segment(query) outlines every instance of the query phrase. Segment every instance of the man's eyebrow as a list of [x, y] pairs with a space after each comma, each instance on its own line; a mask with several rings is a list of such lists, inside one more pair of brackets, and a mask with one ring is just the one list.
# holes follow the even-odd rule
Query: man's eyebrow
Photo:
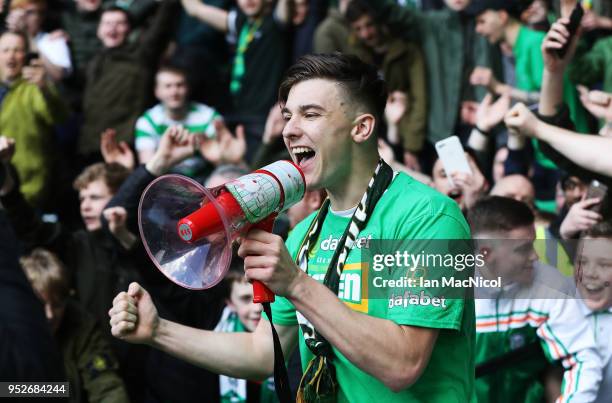
[[305, 111], [311, 109], [315, 109], [321, 111], [325, 111], [325, 108], [320, 105], [316, 104], [307, 104], [303, 105], [300, 105], [299, 109], [302, 111]]
[[[303, 104], [305, 105], [300, 105], [298, 108], [299, 111], [304, 112], [308, 110], [314, 109], [320, 111], [326, 111], [326, 109], [320, 105], [316, 104]], [[281, 111], [281, 113], [291, 113], [291, 112], [287, 107], [283, 107]]]

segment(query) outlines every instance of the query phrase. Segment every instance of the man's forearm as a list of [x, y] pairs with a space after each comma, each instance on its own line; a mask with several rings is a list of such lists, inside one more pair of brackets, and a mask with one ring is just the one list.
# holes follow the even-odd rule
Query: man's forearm
[[550, 72], [545, 69], [543, 73], [542, 84], [538, 113], [543, 116], [552, 116], [556, 114], [563, 101], [563, 73], [554, 73]]
[[542, 122], [538, 122], [535, 132], [537, 138], [548, 143], [560, 153], [579, 166], [588, 170], [607, 176], [612, 176], [612, 160], [609, 158], [596, 158], [597, 155], [612, 155], [612, 139], [600, 136], [579, 134], [565, 129]]
[[183, 0], [182, 2], [187, 14], [203, 22], [220, 31], [224, 32], [228, 32], [228, 12], [223, 9], [205, 4], [197, 1]]
[[242, 332], [230, 333], [207, 331], [186, 326], [160, 318], [159, 326], [156, 331], [151, 345], [169, 354], [215, 373], [222, 374], [236, 378], [251, 379], [265, 379], [273, 372], [273, 354], [271, 336], [268, 343], [259, 345], [253, 333]]
[[378, 379], [391, 389], [397, 391], [407, 388], [416, 381], [427, 363], [437, 336], [437, 330], [398, 325], [389, 320], [372, 317], [352, 310], [343, 303], [326, 287], [310, 277], [305, 277], [290, 299], [297, 310], [307, 318], [317, 330], [321, 334], [351, 362], [358, 367]]

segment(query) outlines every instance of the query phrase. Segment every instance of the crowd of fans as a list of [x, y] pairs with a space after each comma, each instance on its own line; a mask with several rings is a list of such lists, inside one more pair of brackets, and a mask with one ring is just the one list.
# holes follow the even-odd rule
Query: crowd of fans
[[[163, 173], [180, 173], [212, 188], [288, 155], [283, 140], [284, 119], [276, 95], [285, 70], [303, 54], [339, 52], [353, 54], [376, 66], [388, 85], [384, 120], [378, 129], [379, 154], [396, 170], [404, 171], [457, 201], [471, 225], [474, 237], [536, 238], [538, 267], [554, 267], [560, 283], [576, 281], [585, 301], [573, 305], [565, 299], [522, 309], [544, 311], [550, 320], [531, 323], [546, 346], [546, 328], [566, 334], [566, 354], [547, 351], [529, 355], [532, 370], [514, 368], [519, 387], [488, 372], [478, 390], [479, 401], [546, 401], [583, 392], [603, 402], [612, 396], [612, 338], [612, 310], [612, 251], [590, 261], [576, 248], [579, 240], [612, 237], [612, 216], [605, 193], [590, 193], [612, 185], [612, 17], [610, 1], [580, 0], [585, 13], [576, 36], [567, 29], [576, 0], [276, 0], [4, 0], [1, 4], [4, 29], [0, 36], [0, 298], [0, 380], [70, 380], [72, 402], [275, 401], [273, 381], [260, 384], [216, 375], [144, 345], [131, 345], [111, 336], [107, 315], [116, 295], [135, 281], [144, 284], [163, 316], [188, 326], [219, 331], [252, 331], [262, 309], [251, 301], [250, 285], [244, 281], [240, 258], [235, 257], [227, 281], [206, 292], [192, 292], [176, 286], [153, 268], [140, 239], [137, 218], [138, 199], [148, 184]], [[458, 135], [466, 151], [471, 172], [446, 172], [434, 149], [436, 141]], [[309, 191], [301, 202], [279, 218], [274, 231], [283, 235], [322, 204], [326, 192]], [[484, 334], [490, 331], [479, 319], [499, 308], [476, 304], [477, 332]], [[507, 345], [477, 354], [477, 364], [515, 349]], [[580, 371], [569, 357], [585, 363], [583, 383], [572, 382]], [[582, 334], [595, 332], [593, 347], [575, 340]], [[507, 342], [481, 336], [476, 346]], [[289, 373], [298, 380], [301, 369], [292, 366]], [[593, 319], [602, 330], [588, 328]]]

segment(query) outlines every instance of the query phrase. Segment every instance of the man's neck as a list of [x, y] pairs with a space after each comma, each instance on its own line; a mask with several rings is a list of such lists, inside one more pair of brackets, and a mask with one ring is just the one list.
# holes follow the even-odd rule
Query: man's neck
[[164, 107], [165, 111], [169, 118], [175, 121], [180, 121], [184, 120], [187, 115], [188, 110], [188, 106], [186, 103], [186, 105], [179, 109], [172, 109], [166, 108]]
[[513, 49], [515, 45], [520, 31], [521, 25], [518, 21], [514, 20], [510, 20], [510, 21], [504, 30], [504, 36], [503, 41], [505, 42]]
[[379, 156], [377, 152], [373, 152], [371, 157], [363, 158], [353, 158], [353, 161], [360, 161], [359, 165], [354, 162], [350, 168], [348, 177], [337, 181], [338, 185], [326, 189], [330, 199], [332, 209], [336, 211], [341, 211], [350, 209], [356, 206], [359, 202], [367, 189], [368, 184], [377, 165]]
[[247, 21], [251, 24], [252, 24], [261, 19], [266, 11], [263, 10], [261, 11], [255, 15], [251, 16], [247, 16]]

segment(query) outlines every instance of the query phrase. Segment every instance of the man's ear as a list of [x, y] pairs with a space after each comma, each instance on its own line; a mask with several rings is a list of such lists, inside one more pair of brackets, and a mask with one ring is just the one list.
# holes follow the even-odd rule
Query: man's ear
[[236, 312], [237, 311], [235, 306], [232, 302], [230, 298], [226, 298], [225, 301], [228, 308], [234, 312]]
[[490, 263], [494, 260], [495, 256], [493, 250], [490, 245], [480, 245], [478, 249], [478, 254], [480, 254], [485, 264], [489, 264]]
[[376, 125], [376, 121], [375, 117], [371, 114], [361, 114], [355, 119], [353, 123], [353, 127], [351, 131], [351, 136], [355, 142], [359, 143], [363, 143], [373, 136], [375, 131]]

